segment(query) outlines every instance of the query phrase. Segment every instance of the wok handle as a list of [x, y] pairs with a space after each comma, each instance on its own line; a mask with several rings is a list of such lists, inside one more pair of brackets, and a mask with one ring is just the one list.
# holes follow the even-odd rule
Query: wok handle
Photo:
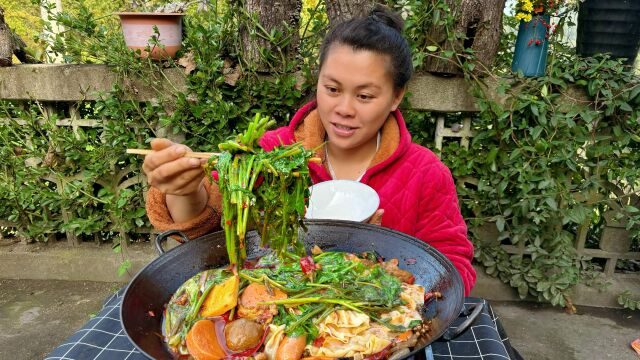
[[189, 239], [185, 234], [178, 230], [168, 230], [157, 235], [155, 241], [155, 243], [156, 249], [159, 255], [161, 255], [165, 253], [165, 251], [162, 246], [162, 243], [167, 241], [168, 237], [173, 235], [177, 235], [181, 237], [184, 242], [190, 241], [189, 240]]
[[473, 310], [470, 316], [462, 323], [458, 327], [454, 328], [450, 328], [443, 334], [443, 338], [448, 341], [452, 340], [463, 332], [467, 330], [467, 329], [475, 320], [482, 311], [484, 307], [484, 302], [480, 303], [473, 304]]

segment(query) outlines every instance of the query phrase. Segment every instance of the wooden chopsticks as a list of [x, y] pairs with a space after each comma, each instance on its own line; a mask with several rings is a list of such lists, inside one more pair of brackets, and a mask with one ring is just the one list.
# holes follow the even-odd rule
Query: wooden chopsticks
[[[186, 153], [185, 153], [184, 157], [197, 158], [204, 159], [208, 159], [212, 156], [217, 156], [220, 154], [218, 153], [194, 152], [188, 152]], [[127, 149], [126, 152], [128, 154], [145, 155], [147, 155], [151, 154], [155, 152], [154, 150], [146, 149]]]
[[[188, 152], [183, 155], [185, 157], [193, 158], [208, 159], [213, 156], [217, 156], [221, 155], [218, 153], [194, 152]], [[146, 149], [127, 149], [125, 153], [129, 154], [144, 155], [148, 155], [154, 153], [154, 150]], [[313, 157], [308, 159], [309, 162], [314, 163], [321, 164], [322, 162], [321, 158], [317, 157]]]

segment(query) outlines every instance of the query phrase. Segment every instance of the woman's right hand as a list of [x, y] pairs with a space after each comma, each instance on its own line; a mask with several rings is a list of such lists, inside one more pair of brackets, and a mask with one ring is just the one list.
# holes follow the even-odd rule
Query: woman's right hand
[[175, 143], [167, 139], [153, 139], [150, 146], [155, 152], [146, 156], [143, 165], [143, 170], [147, 176], [148, 183], [165, 194], [167, 208], [172, 218], [176, 222], [188, 221], [198, 216], [206, 206], [208, 201], [208, 194], [204, 186], [204, 180], [205, 173], [201, 166], [206, 163], [207, 159], [200, 159], [184, 157], [185, 153], [191, 151], [187, 146]]
[[175, 143], [167, 139], [159, 138], [151, 141], [151, 147], [155, 152], [145, 157], [142, 168], [147, 176], [148, 183], [166, 194], [182, 196], [187, 196], [198, 192], [205, 174], [201, 166], [206, 163], [206, 159], [200, 159], [184, 157], [185, 153], [192, 150], [188, 147], [181, 144]]

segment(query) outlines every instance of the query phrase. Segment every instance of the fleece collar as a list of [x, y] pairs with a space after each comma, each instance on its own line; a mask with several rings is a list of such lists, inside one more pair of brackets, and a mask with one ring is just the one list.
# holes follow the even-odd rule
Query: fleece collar
[[[411, 138], [399, 109], [391, 113], [381, 129], [381, 139], [380, 146], [361, 181], [365, 183], [372, 176], [392, 163], [406, 152], [411, 142]], [[323, 172], [315, 168], [322, 181], [331, 179], [327, 169], [325, 155], [322, 145], [324, 141], [326, 132], [321, 122], [316, 109], [316, 102], [313, 101], [302, 107], [294, 116], [289, 125], [289, 129], [293, 134], [296, 141], [300, 141], [306, 149], [316, 149], [316, 156], [322, 159], [322, 166], [313, 164], [309, 164], [311, 166], [322, 168]]]

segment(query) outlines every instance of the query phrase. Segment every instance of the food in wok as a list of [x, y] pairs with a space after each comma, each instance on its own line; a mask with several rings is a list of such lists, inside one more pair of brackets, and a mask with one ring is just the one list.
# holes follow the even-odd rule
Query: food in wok
[[413, 274], [398, 268], [397, 260], [382, 261], [374, 253], [354, 254], [342, 252], [322, 252], [317, 246], [310, 256], [279, 258], [272, 253], [253, 262], [247, 262], [237, 273], [230, 267], [206, 270], [189, 279], [174, 293], [165, 310], [163, 326], [164, 339], [175, 357], [190, 356], [197, 360], [252, 357], [271, 360], [311, 358], [316, 359], [350, 358], [361, 359], [385, 359], [393, 356], [406, 354], [424, 337], [429, 336], [429, 321], [421, 316], [424, 304], [440, 294], [425, 291], [421, 285], [413, 283]]

